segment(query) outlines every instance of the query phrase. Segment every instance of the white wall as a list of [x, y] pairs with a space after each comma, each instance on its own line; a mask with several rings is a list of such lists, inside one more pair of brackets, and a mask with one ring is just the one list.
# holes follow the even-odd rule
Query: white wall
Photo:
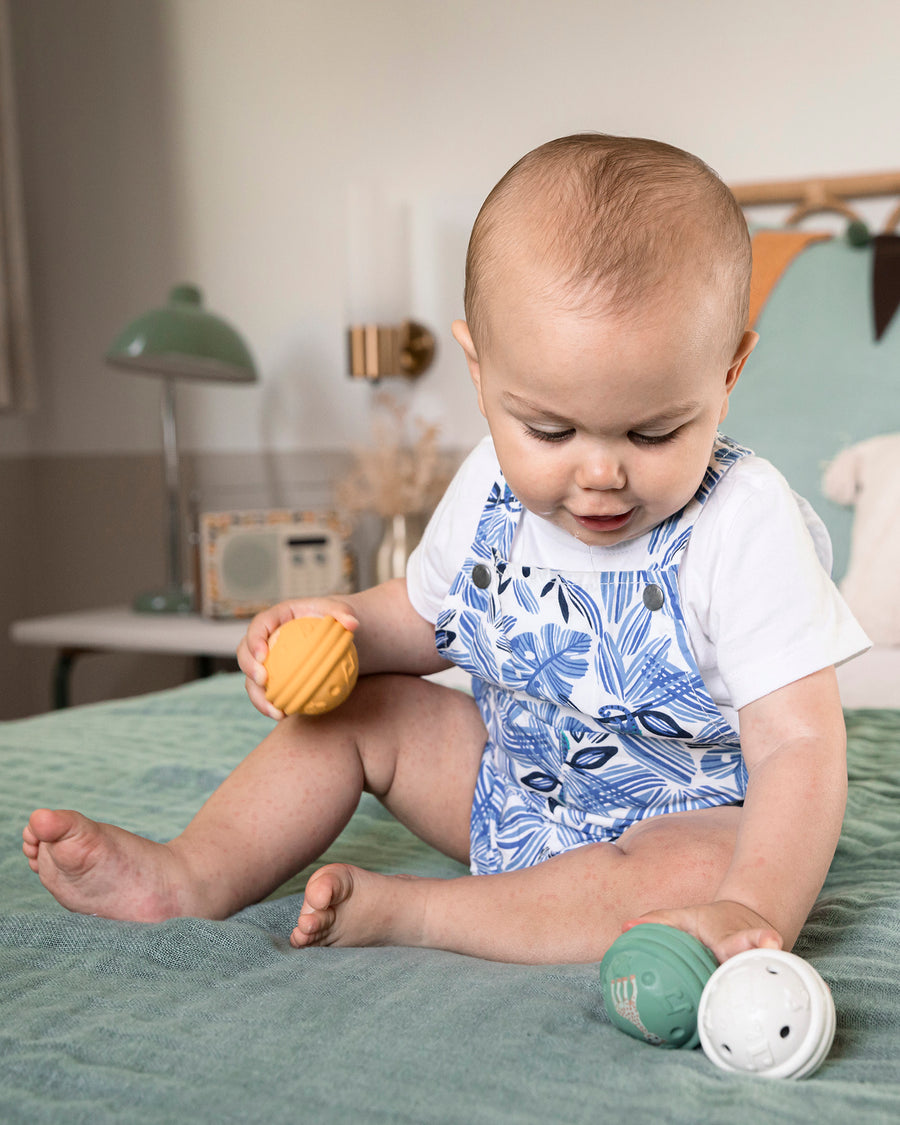
[[343, 375], [346, 308], [346, 192], [362, 180], [413, 206], [416, 234], [414, 312], [440, 332], [438, 365], [412, 391], [414, 410], [442, 421], [447, 444], [470, 445], [483, 431], [448, 325], [461, 310], [462, 255], [475, 207], [497, 178], [522, 152], [555, 135], [587, 129], [656, 136], [696, 151], [732, 181], [900, 168], [895, 112], [900, 100], [900, 6], [893, 0], [808, 4], [806, 0], [634, 0], [161, 0], [13, 0], [42, 405], [31, 420], [0, 418], [0, 450], [9, 454], [144, 451], [158, 448], [155, 383], [105, 370], [101, 353], [126, 319], [163, 299], [170, 282], [190, 278], [205, 287], [211, 307], [240, 326], [261, 365], [257, 388], [183, 388], [181, 407], [183, 446], [206, 451], [317, 449], [365, 441], [371, 392]]

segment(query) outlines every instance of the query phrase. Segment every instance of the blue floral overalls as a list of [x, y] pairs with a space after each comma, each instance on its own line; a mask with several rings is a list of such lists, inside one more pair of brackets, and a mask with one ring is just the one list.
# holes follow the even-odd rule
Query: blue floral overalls
[[702, 506], [719, 480], [748, 451], [719, 436], [702, 484], [691, 503], [646, 534], [647, 562], [645, 570], [566, 573], [509, 564], [510, 548], [523, 508], [502, 478], [494, 483], [480, 519], [475, 541], [443, 604], [436, 625], [436, 644], [442, 655], [469, 672], [488, 735], [475, 792], [471, 822], [471, 867], [475, 874], [519, 869], [589, 842], [615, 840], [633, 823], [655, 815], [741, 802], [747, 779], [738, 735], [709, 696], [693, 656], [679, 598], [677, 578], [680, 560]]

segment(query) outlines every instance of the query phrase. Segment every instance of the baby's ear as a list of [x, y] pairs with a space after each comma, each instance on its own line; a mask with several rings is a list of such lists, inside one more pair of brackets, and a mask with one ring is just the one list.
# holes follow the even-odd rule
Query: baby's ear
[[454, 321], [451, 328], [454, 337], [463, 349], [467, 362], [471, 366], [473, 363], [478, 364], [478, 357], [470, 331], [466, 321], [460, 319]]
[[726, 388], [729, 394], [741, 373], [746, 362], [759, 340], [759, 334], [749, 330], [744, 333], [732, 359], [726, 377]]
[[467, 323], [461, 319], [453, 322], [451, 330], [454, 337], [460, 345], [464, 353], [471, 377], [477, 392], [480, 411], [484, 414], [484, 408], [482, 399], [481, 368], [473, 340]]

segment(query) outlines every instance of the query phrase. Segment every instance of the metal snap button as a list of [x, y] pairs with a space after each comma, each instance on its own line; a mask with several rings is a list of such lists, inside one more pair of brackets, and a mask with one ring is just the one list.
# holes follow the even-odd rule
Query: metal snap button
[[660, 586], [651, 582], [644, 588], [642, 596], [643, 604], [648, 610], [653, 611], [660, 609], [663, 605], [665, 600], [664, 592]]
[[489, 567], [484, 564], [480, 563], [473, 566], [471, 575], [474, 585], [482, 589], [487, 589], [491, 583], [491, 572]]

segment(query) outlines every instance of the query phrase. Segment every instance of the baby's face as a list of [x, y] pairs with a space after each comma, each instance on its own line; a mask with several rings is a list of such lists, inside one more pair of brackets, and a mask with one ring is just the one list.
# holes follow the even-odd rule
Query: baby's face
[[756, 337], [748, 333], [734, 357], [728, 356], [716, 294], [652, 303], [645, 314], [607, 316], [586, 310], [568, 310], [535, 295], [536, 287], [510, 286], [490, 306], [491, 341], [483, 356], [476, 356], [464, 324], [458, 321], [453, 330], [465, 349], [482, 411], [489, 424], [500, 465], [513, 492], [527, 508], [589, 545], [607, 546], [638, 537], [681, 509], [693, 497], [704, 475], [719, 425], [727, 414], [728, 396]]

